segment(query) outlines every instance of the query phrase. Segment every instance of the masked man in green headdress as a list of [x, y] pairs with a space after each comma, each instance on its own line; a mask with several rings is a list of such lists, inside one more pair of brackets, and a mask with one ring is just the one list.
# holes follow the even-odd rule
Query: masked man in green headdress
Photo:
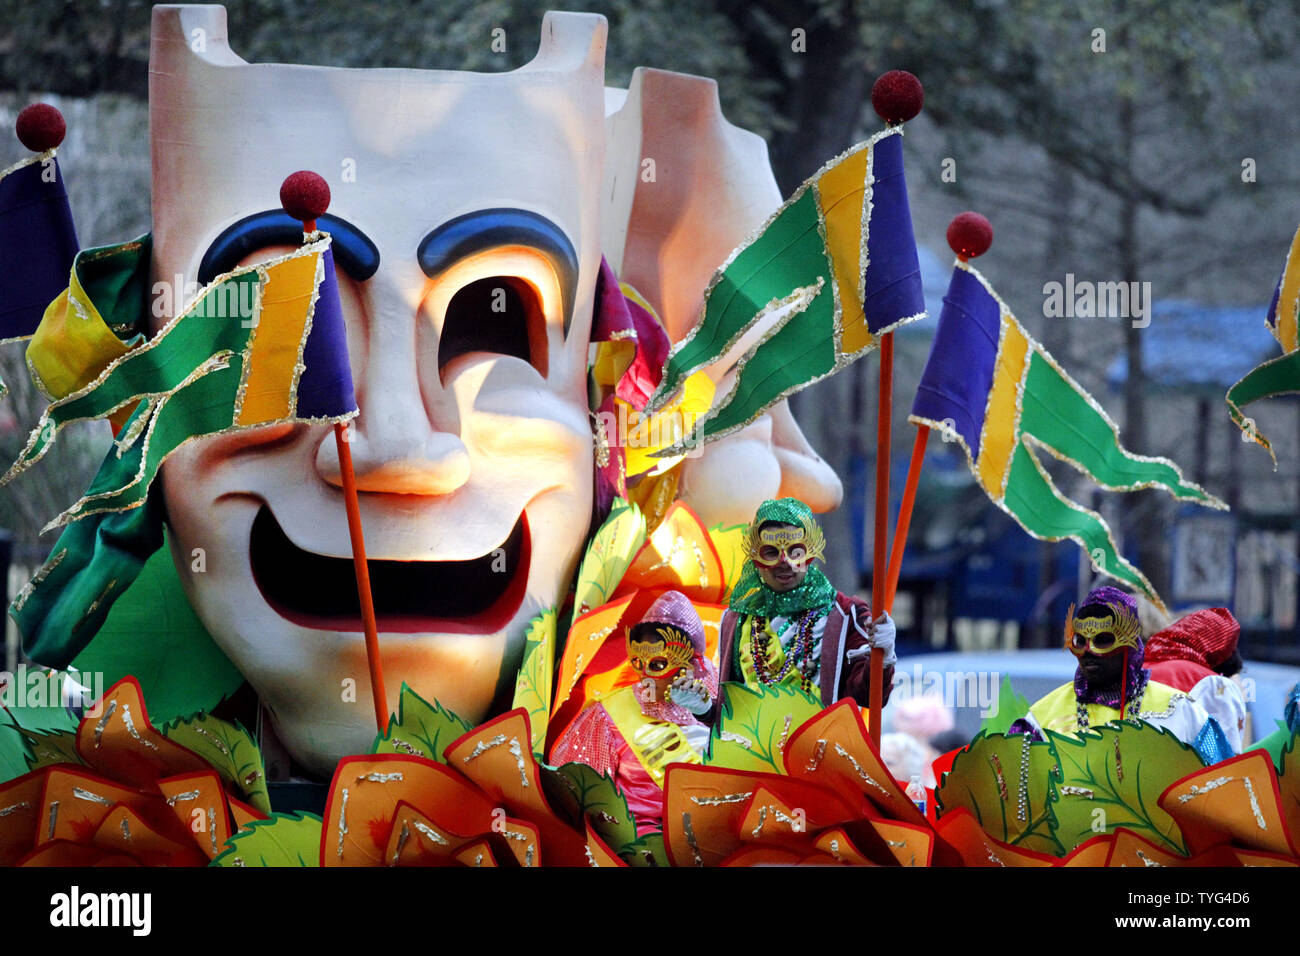
[[895, 625], [886, 613], [873, 620], [867, 602], [837, 591], [814, 561], [824, 557], [824, 537], [808, 506], [798, 499], [790, 497], [762, 502], [749, 528], [747, 544], [748, 558], [721, 623], [720, 680], [744, 683], [752, 687], [782, 683], [793, 684], [828, 706], [848, 695], [864, 707], [869, 706], [870, 649], [880, 647], [884, 654], [884, 697], [887, 702], [893, 679]]

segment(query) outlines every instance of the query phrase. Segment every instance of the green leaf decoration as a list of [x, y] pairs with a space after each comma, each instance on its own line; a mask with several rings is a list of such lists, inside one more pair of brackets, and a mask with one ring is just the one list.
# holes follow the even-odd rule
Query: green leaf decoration
[[76, 748], [76, 730], [43, 731], [19, 729], [29, 753], [26, 773], [59, 764], [85, 765]]
[[220, 775], [224, 781], [235, 786], [249, 805], [264, 813], [270, 813], [271, 809], [262, 754], [259, 747], [246, 729], [238, 723], [233, 724], [204, 714], [198, 714], [186, 720], [178, 720], [162, 727], [162, 733], [170, 739], [196, 753], [208, 762]]
[[[1056, 783], [1058, 774], [1056, 753], [1048, 742], [1031, 742], [1027, 735], [988, 734], [981, 732], [955, 759], [951, 770], [935, 794], [940, 815], [960, 807], [968, 809], [986, 832], [997, 840], [1027, 849], [1059, 856], [1066, 852], [1052, 833], [1058, 826], [1053, 810], [1058, 798]], [[1020, 803], [1022, 782], [1024, 787], [1024, 806]]]
[[370, 752], [374, 754], [392, 753], [422, 756], [444, 764], [443, 751], [447, 745], [473, 728], [465, 721], [436, 702], [428, 703], [403, 682], [401, 690], [398, 715], [390, 718], [387, 732], [376, 737]]
[[732, 769], [784, 773], [783, 750], [792, 732], [823, 709], [820, 702], [792, 685], [783, 683], [752, 688], [740, 683], [725, 683], [720, 686], [721, 703], [719, 716], [713, 728], [708, 756], [703, 762], [707, 765]]
[[0, 783], [8, 782], [28, 772], [31, 755], [19, 729], [0, 712]]
[[527, 711], [531, 730], [531, 748], [540, 760], [544, 759], [545, 744], [554, 685], [557, 615], [553, 608], [535, 617], [530, 623], [526, 632], [523, 660], [517, 679], [512, 709], [522, 707]]
[[990, 736], [994, 734], [1006, 734], [1014, 721], [1027, 714], [1030, 708], [1030, 702], [1022, 695], [1014, 691], [1009, 675], [1004, 675], [997, 700], [996, 708], [984, 721], [981, 726], [981, 732]]
[[657, 831], [649, 833], [626, 846], [620, 853], [621, 858], [632, 867], [668, 867], [672, 865], [667, 856], [662, 833]]
[[[585, 764], [569, 763], [554, 769], [563, 786], [555, 789], [567, 789], [577, 807], [577, 820], [584, 816], [590, 821], [593, 829], [610, 848], [620, 855], [637, 840], [635, 821], [627, 805], [626, 799], [618, 788], [613, 777], [600, 774]], [[562, 797], [566, 804], [570, 804], [570, 798]]]
[[267, 819], [251, 822], [246, 830], [239, 832], [227, 842], [227, 849], [211, 861], [210, 867], [319, 867], [323, 823], [322, 818], [312, 813], [290, 814], [276, 812]]
[[1261, 739], [1252, 746], [1246, 748], [1246, 751], [1263, 750], [1268, 754], [1279, 774], [1282, 772], [1283, 754], [1292, 743], [1295, 736], [1285, 722], [1278, 720], [1276, 730]]
[[741, 574], [747, 555], [745, 549], [745, 540], [748, 533], [748, 525], [742, 524], [727, 526], [720, 523], [707, 529], [710, 537], [720, 558], [728, 593], [732, 591]]
[[[22, 666], [0, 693], [0, 782], [6, 782], [33, 770], [57, 763], [83, 763], [72, 747], [62, 740], [63, 735], [71, 734], [74, 740], [78, 719], [61, 704], [61, 690], [57, 688], [53, 691], [54, 706], [41, 706], [49, 699], [48, 677], [49, 673], [62, 674], [33, 666]], [[19, 701], [34, 703], [30, 706], [18, 706]]]
[[78, 671], [102, 675], [105, 689], [129, 674], [137, 678], [148, 705], [149, 716], [155, 726], [202, 711], [209, 712], [241, 686], [243, 677], [206, 632], [185, 595], [167, 542], [148, 559], [135, 582], [119, 597], [103, 626], [72, 664]]
[[593, 537], [581, 563], [575, 585], [574, 600], [575, 616], [607, 603], [646, 539], [646, 521], [638, 506], [621, 498], [615, 498], [609, 515]]
[[1067, 852], [1096, 835], [1124, 827], [1175, 853], [1187, 853], [1181, 833], [1173, 819], [1157, 805], [1159, 796], [1171, 783], [1206, 766], [1195, 750], [1164, 729], [1142, 722], [1128, 720], [1085, 732], [1079, 740], [1047, 731], [1047, 736], [1055, 749], [1061, 774], [1058, 784], [1059, 800], [1054, 809], [1058, 824], [1055, 836]]

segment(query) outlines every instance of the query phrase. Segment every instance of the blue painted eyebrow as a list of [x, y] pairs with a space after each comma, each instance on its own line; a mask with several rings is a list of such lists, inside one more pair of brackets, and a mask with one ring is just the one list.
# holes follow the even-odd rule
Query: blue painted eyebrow
[[500, 207], [474, 211], [443, 223], [425, 236], [417, 249], [417, 260], [426, 276], [433, 278], [460, 260], [485, 250], [508, 245], [528, 246], [541, 252], [552, 265], [561, 281], [563, 325], [566, 336], [570, 325], [576, 292], [578, 269], [577, 255], [570, 240], [556, 224], [541, 215], [521, 209]]
[[[218, 276], [233, 269], [243, 258], [259, 249], [274, 245], [300, 245], [302, 241], [302, 223], [281, 210], [268, 210], [247, 216], [228, 227], [216, 238], [205, 253], [199, 266], [198, 281], [205, 285]], [[376, 273], [381, 258], [375, 244], [357, 227], [345, 220], [326, 213], [317, 220], [318, 229], [332, 234], [334, 260], [355, 281], [365, 281]]]

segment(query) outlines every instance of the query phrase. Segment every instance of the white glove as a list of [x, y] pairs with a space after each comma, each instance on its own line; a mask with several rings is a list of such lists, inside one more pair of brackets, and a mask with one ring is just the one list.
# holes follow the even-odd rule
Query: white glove
[[681, 706], [692, 714], [701, 715], [708, 712], [712, 704], [712, 700], [703, 681], [692, 677], [688, 671], [683, 671], [672, 683], [669, 688], [668, 697], [670, 702]]
[[[883, 653], [883, 666], [893, 666], [897, 661], [895, 650], [896, 634], [895, 624], [885, 611], [880, 616], [870, 623], [865, 633], [868, 643], [847, 652], [846, 656], [847, 660], [855, 660], [870, 653], [872, 648], [880, 648]], [[854, 625], [862, 632], [855, 615]]]

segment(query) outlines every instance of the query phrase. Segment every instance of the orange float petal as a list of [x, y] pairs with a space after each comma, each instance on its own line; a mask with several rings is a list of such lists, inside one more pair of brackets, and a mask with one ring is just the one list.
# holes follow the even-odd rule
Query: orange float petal
[[784, 764], [790, 777], [825, 787], [835, 792], [856, 810], [855, 816], [867, 816], [866, 805], [872, 806], [888, 818], [924, 827], [928, 826], [926, 819], [898, 785], [871, 741], [857, 704], [847, 697], [822, 711], [793, 732], [784, 752]]
[[39, 770], [0, 784], [0, 866], [12, 866], [36, 846], [46, 771]]
[[76, 749], [84, 761], [97, 772], [111, 779], [134, 787], [147, 788], [159, 778], [209, 769], [209, 764], [192, 751], [173, 742], [154, 729], [149, 720], [140, 686], [133, 677], [126, 677], [111, 687], [100, 701], [95, 714], [84, 717], [77, 730]]
[[618, 595], [632, 589], [657, 590], [677, 589], [694, 602], [718, 604], [727, 601], [727, 588], [723, 566], [712, 539], [695, 512], [679, 499], [670, 506], [663, 519], [634, 559], [619, 588]]
[[149, 825], [146, 821], [128, 807], [119, 804], [111, 809], [94, 834], [92, 844], [110, 854], [126, 854], [145, 866], [206, 866], [209, 858], [193, 846], [188, 846], [168, 838]]
[[228, 811], [225, 792], [221, 778], [213, 769], [178, 775], [159, 780], [157, 785], [171, 811], [198, 848], [210, 861], [225, 849], [225, 844], [234, 834]]
[[1283, 812], [1281, 791], [1272, 760], [1264, 751], [1250, 751], [1191, 774], [1175, 782], [1161, 794], [1158, 803], [1179, 825], [1191, 854], [1196, 855], [1218, 843], [1232, 843], [1241, 847], [1289, 856], [1296, 856], [1296, 847]]
[[405, 802], [448, 832], [460, 834], [484, 833], [491, 826], [494, 804], [445, 765], [407, 754], [346, 757], [337, 765], [326, 804], [322, 833], [321, 866], [379, 866], [387, 864], [386, 851], [392, 839], [392, 830], [399, 804]]
[[1047, 855], [1013, 847], [993, 839], [980, 826], [969, 810], [963, 807], [944, 814], [935, 827], [936, 835], [955, 850], [964, 865], [974, 867], [1016, 867], [1020, 866], [1049, 867], [1056, 864], [1056, 859]]
[[444, 751], [448, 764], [476, 784], [490, 800], [506, 809], [511, 816], [526, 820], [536, 827], [541, 837], [541, 847], [549, 862], [559, 865], [584, 865], [586, 861], [586, 842], [582, 833], [567, 824], [553, 812], [542, 790], [539, 768], [530, 747], [530, 727], [526, 711], [520, 707], [486, 723], [452, 742]]

